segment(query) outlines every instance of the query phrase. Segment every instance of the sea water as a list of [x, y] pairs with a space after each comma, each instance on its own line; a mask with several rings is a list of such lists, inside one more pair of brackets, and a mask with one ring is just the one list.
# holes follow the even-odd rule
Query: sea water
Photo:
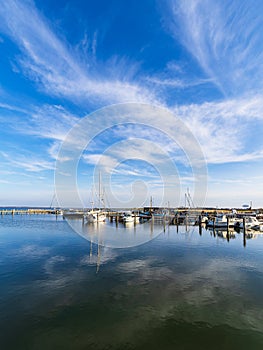
[[263, 235], [251, 234], [244, 237], [243, 233], [210, 231], [200, 227], [166, 226], [151, 223], [127, 227], [108, 222], [97, 225], [87, 225], [80, 219], [69, 222], [53, 215], [3, 215], [0, 219], [0, 350], [23, 349], [159, 349], [263, 349]]

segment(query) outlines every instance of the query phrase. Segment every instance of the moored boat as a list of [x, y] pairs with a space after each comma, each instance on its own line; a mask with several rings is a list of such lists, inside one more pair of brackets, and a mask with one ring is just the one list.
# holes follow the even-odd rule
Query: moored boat
[[123, 216], [123, 222], [124, 224], [129, 223], [139, 223], [139, 216], [136, 215], [136, 214], [129, 212], [125, 212]]
[[85, 217], [87, 223], [105, 222], [106, 220], [106, 213], [104, 211], [98, 210], [92, 210], [86, 214]]
[[210, 220], [207, 221], [207, 226], [211, 227], [220, 228], [235, 227], [240, 221], [241, 220], [232, 215], [220, 214], [218, 214], [214, 219]]
[[263, 230], [263, 228], [261, 229], [262, 225], [262, 222], [257, 219], [256, 217], [252, 216], [248, 216], [244, 218], [244, 221], [243, 220], [238, 222], [235, 224], [235, 228], [242, 229], [244, 229], [244, 223], [245, 221], [245, 228], [248, 229], [253, 229], [260, 230], [260, 231]]

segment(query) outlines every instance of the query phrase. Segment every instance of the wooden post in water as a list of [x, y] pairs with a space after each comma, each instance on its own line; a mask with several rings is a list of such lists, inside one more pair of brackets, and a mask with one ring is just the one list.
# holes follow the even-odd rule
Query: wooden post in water
[[213, 233], [214, 237], [216, 237], [215, 228], [215, 217], [212, 219], [213, 223]]
[[243, 246], [246, 247], [246, 221], [244, 216], [243, 219]]
[[243, 233], [243, 246], [246, 247], [246, 234], [244, 230]]
[[199, 229], [199, 234], [201, 237], [202, 233], [202, 217], [203, 216], [199, 215], [199, 221], [198, 219]]
[[227, 239], [228, 243], [230, 239], [229, 232], [229, 217], [227, 217]]

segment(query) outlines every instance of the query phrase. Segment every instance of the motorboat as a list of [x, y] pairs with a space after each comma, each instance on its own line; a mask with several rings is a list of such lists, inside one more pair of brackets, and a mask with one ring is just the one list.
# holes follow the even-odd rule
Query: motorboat
[[125, 212], [122, 219], [124, 224], [129, 223], [139, 223], [139, 216], [137, 216], [137, 215], [130, 212]]
[[244, 223], [245, 221], [245, 228], [248, 229], [254, 229], [258, 230], [263, 231], [262, 222], [257, 219], [256, 217], [252, 216], [246, 216], [248, 217], [244, 217], [244, 221], [238, 221], [235, 225], [235, 228], [242, 229], [244, 229]]
[[207, 226], [218, 228], [236, 227], [237, 223], [240, 223], [240, 219], [239, 219], [232, 215], [220, 214], [219, 214], [212, 220], [208, 220], [207, 222]]
[[210, 220], [207, 221], [207, 226], [220, 227], [227, 227], [228, 220], [227, 219], [226, 215], [224, 214], [221, 214], [217, 215], [214, 219]]

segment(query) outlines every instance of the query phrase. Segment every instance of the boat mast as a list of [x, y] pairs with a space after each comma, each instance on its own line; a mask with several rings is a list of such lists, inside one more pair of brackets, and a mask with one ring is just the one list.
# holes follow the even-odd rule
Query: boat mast
[[103, 201], [102, 197], [101, 182], [101, 172], [99, 172], [99, 209], [101, 209], [101, 204]]
[[91, 193], [91, 201], [92, 213], [94, 209], [94, 186], [92, 186]]

